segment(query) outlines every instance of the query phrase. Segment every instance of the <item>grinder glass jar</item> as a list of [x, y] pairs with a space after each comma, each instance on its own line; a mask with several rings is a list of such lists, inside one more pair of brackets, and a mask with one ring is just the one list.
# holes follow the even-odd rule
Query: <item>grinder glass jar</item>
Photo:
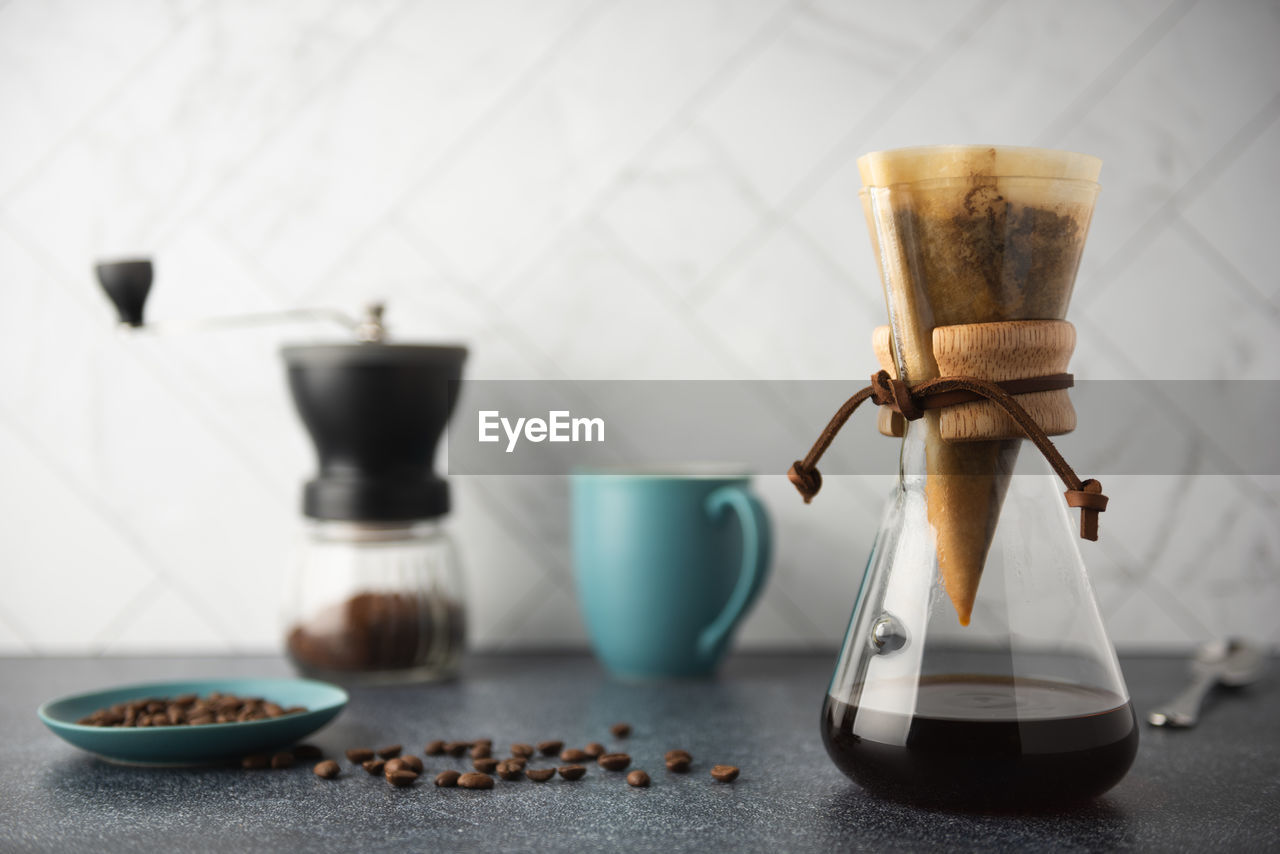
[[394, 681], [441, 678], [455, 673], [465, 639], [465, 617], [460, 573], [453, 544], [438, 524], [430, 521], [402, 523], [370, 523], [314, 520], [308, 526], [290, 592], [286, 649], [291, 660], [303, 673], [323, 678], [368, 681]]

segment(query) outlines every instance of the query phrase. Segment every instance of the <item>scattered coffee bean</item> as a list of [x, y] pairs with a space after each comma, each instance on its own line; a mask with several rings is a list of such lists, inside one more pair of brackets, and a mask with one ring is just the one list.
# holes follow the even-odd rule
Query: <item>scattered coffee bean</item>
[[309, 744], [300, 744], [291, 749], [295, 758], [302, 761], [318, 760], [323, 758], [323, 752], [319, 747]]
[[560, 766], [557, 770], [561, 777], [566, 780], [573, 781], [581, 779], [586, 774], [586, 769], [583, 765], [572, 764], [570, 765]]
[[411, 770], [403, 769], [385, 776], [387, 780], [392, 786], [399, 787], [409, 787], [418, 779], [419, 775]]
[[510, 750], [511, 754], [515, 757], [522, 757], [527, 758], [533, 756], [534, 752], [534, 747], [528, 744], [522, 743], [512, 743]]
[[563, 741], [550, 740], [541, 742], [537, 744], [537, 749], [543, 756], [556, 756], [563, 750]]
[[476, 744], [471, 748], [470, 753], [471, 758], [475, 759], [484, 758], [491, 756], [491, 746], [484, 744]]
[[270, 757], [262, 754], [255, 754], [246, 756], [241, 760], [241, 768], [256, 770], [268, 768], [270, 764]]
[[648, 787], [650, 784], [650, 777], [645, 771], [637, 769], [630, 772], [627, 776], [626, 780], [629, 785], [633, 787]]
[[498, 759], [491, 757], [481, 757], [473, 760], [472, 765], [475, 770], [486, 774], [493, 773], [499, 763]]
[[334, 779], [339, 775], [340, 771], [338, 763], [332, 760], [324, 760], [314, 766], [313, 771], [316, 775], [324, 779]]
[[446, 748], [446, 743], [441, 740], [435, 740], [428, 743], [424, 749], [424, 753], [429, 756], [433, 756], [444, 755]]
[[587, 757], [592, 758], [596, 758], [608, 752], [606, 747], [602, 744], [597, 742], [589, 742], [583, 750]]
[[611, 771], [619, 771], [627, 768], [631, 761], [631, 757], [625, 753], [608, 753], [598, 757], [597, 762], [601, 767]]
[[495, 769], [498, 776], [503, 779], [509, 781], [519, 779], [524, 773], [523, 766], [515, 763], [514, 761], [508, 760], [498, 764]]
[[711, 776], [716, 780], [720, 782], [732, 782], [739, 776], [740, 770], [738, 767], [729, 765], [714, 765], [711, 770]]
[[451, 742], [446, 745], [445, 749], [448, 754], [457, 757], [461, 757], [466, 753], [470, 746], [467, 742]]
[[355, 764], [361, 764], [375, 757], [374, 751], [367, 748], [354, 748], [346, 750], [345, 754], [349, 761]]
[[397, 757], [402, 753], [402, 745], [398, 744], [394, 744], [380, 748], [375, 751], [378, 757], [386, 759]]
[[575, 763], [584, 761], [590, 758], [587, 753], [580, 749], [574, 748], [570, 748], [565, 750], [561, 753], [559, 758], [563, 761], [571, 763]]
[[692, 756], [688, 751], [681, 749], [673, 749], [666, 752], [664, 759], [669, 761], [670, 759], [681, 757], [691, 762], [692, 760]]
[[377, 758], [364, 761], [361, 766], [371, 775], [375, 776], [383, 773], [385, 769], [386, 761]]
[[382, 773], [389, 774], [399, 770], [409, 770], [419, 774], [423, 773], [424, 767], [422, 761], [413, 755], [397, 757], [387, 760]]
[[631, 734], [632, 728], [630, 723], [620, 722], [610, 726], [610, 732], [617, 738], [626, 738]]
[[295, 763], [295, 756], [290, 752], [284, 751], [275, 754], [271, 757], [270, 764], [273, 769], [283, 769], [292, 767]]
[[683, 756], [674, 756], [666, 760], [666, 766], [668, 770], [677, 773], [686, 773], [690, 770], [691, 760]]
[[556, 768], [539, 768], [537, 769], [528, 769], [524, 772], [530, 780], [536, 782], [545, 782], [552, 778], [556, 772]]
[[480, 738], [467, 743], [472, 747], [482, 745], [491, 748], [493, 741], [491, 738]]
[[469, 772], [460, 776], [457, 781], [457, 785], [463, 788], [470, 789], [492, 789], [494, 785], [493, 778], [484, 773], [473, 772]]
[[437, 775], [434, 782], [437, 787], [455, 787], [458, 783], [461, 773], [455, 770], [446, 770]]

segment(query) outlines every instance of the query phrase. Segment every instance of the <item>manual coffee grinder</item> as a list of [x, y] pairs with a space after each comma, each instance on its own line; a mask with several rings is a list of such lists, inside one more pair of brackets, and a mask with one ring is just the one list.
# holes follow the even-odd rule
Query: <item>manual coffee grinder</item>
[[317, 451], [319, 472], [304, 488], [302, 505], [305, 527], [298, 559], [288, 581], [285, 605], [286, 653], [303, 674], [347, 682], [405, 682], [448, 678], [456, 673], [465, 641], [464, 591], [456, 550], [440, 524], [450, 509], [449, 484], [434, 472], [433, 459], [456, 397], [467, 352], [464, 347], [388, 343], [380, 305], [371, 306], [360, 319], [329, 309], [306, 309], [205, 319], [181, 323], [144, 323], [144, 308], [154, 274], [149, 260], [98, 264], [97, 273], [125, 328], [162, 332], [320, 319], [343, 325], [355, 340], [283, 347], [290, 395]]
[[877, 795], [919, 803], [997, 809], [1057, 806], [1099, 795], [1124, 777], [1135, 755], [1138, 729], [1115, 653], [1102, 624], [1066, 509], [1080, 508], [1082, 537], [1096, 539], [1098, 514], [1107, 504], [1097, 481], [1081, 481], [1047, 438], [1075, 428], [1066, 369], [1076, 338], [1065, 316], [1094, 205], [1100, 161], [1084, 155], [1025, 148], [948, 146], [879, 152], [861, 157], [862, 199], [883, 283], [890, 323], [872, 336], [881, 371], [842, 407], [805, 459], [795, 463], [789, 475], [808, 501], [822, 485], [816, 463], [853, 410], [866, 400], [880, 405], [880, 432], [902, 438], [899, 477], [870, 554], [842, 650], [821, 711], [822, 738], [833, 761], [860, 785]]

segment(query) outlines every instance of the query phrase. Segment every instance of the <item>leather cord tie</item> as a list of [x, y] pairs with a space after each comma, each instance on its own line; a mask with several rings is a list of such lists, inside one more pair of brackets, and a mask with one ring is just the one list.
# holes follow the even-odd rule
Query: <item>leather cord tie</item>
[[816, 466], [840, 430], [861, 404], [869, 399], [879, 406], [887, 406], [911, 422], [924, 416], [924, 411], [983, 400], [994, 402], [1011, 417], [1026, 437], [1034, 443], [1066, 486], [1065, 496], [1068, 505], [1081, 510], [1081, 538], [1098, 540], [1098, 514], [1106, 509], [1108, 501], [1097, 479], [1081, 480], [1065, 460], [1044, 431], [1016, 400], [1013, 395], [1070, 388], [1074, 384], [1072, 374], [1058, 374], [998, 382], [967, 376], [942, 377], [925, 381], [912, 387], [882, 370], [872, 375], [870, 385], [858, 391], [839, 408], [822, 432], [803, 461], [796, 461], [789, 470], [788, 477], [808, 504], [822, 486], [822, 477]]

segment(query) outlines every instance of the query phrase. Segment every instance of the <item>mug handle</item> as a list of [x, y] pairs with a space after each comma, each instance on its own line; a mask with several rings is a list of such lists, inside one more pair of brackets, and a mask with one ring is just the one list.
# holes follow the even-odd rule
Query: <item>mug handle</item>
[[704, 509], [713, 520], [721, 519], [727, 510], [731, 510], [737, 515], [743, 534], [742, 564], [736, 584], [724, 608], [714, 621], [701, 632], [697, 645], [698, 655], [707, 663], [713, 663], [730, 632], [745, 614], [758, 596], [767, 578], [771, 548], [771, 531], [768, 516], [762, 503], [743, 486], [723, 486], [708, 495]]

